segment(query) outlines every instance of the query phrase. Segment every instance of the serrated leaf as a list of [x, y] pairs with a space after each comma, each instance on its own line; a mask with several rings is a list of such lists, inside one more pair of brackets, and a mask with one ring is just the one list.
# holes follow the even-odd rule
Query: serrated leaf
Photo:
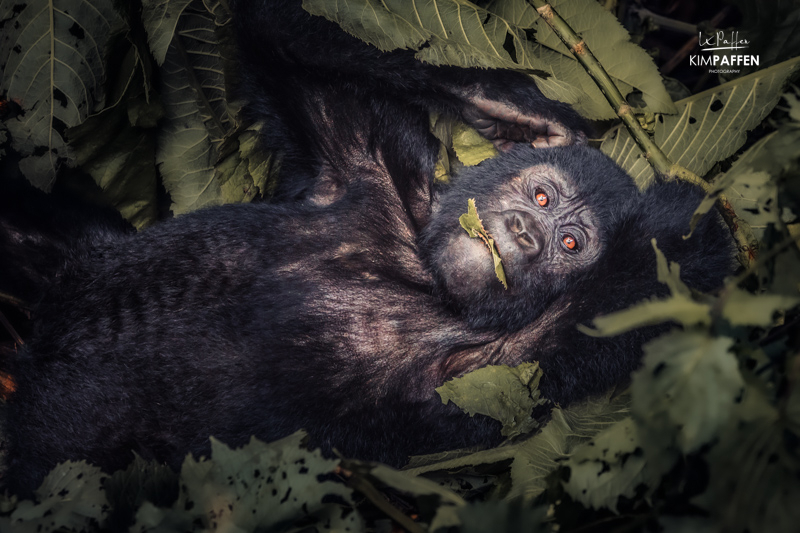
[[[347, 32], [385, 51], [403, 48], [418, 50], [416, 57], [426, 63], [466, 67], [499, 68], [546, 72], [552, 78], [536, 80], [546, 96], [570, 103], [589, 118], [615, 118], [615, 113], [585, 71], [559, 42], [557, 46], [552, 39], [557, 39], [524, 0], [509, 0], [492, 4], [488, 10], [464, 0], [390, 0], [381, 2], [374, 0], [329, 1], [325, 0], [304, 0], [303, 7], [312, 14], [323, 16], [337, 23]], [[642, 49], [628, 42], [628, 35], [614, 17], [590, 0], [571, 0], [577, 5], [553, 3], [565, 11], [567, 22], [575, 25], [584, 32], [588, 44], [601, 57], [608, 58], [606, 68], [625, 94], [635, 87], [641, 89], [653, 112], [675, 112], [653, 62]], [[531, 26], [536, 28], [536, 38], [554, 43], [537, 45], [532, 39]]]
[[142, 22], [146, 31], [149, 48], [159, 66], [163, 65], [181, 15], [192, 0], [142, 0]]
[[277, 167], [275, 155], [265, 151], [259, 143], [258, 133], [259, 129], [258, 125], [254, 125], [239, 134], [236, 140], [238, 144], [238, 150], [230, 154], [217, 164], [215, 170], [215, 180], [220, 183], [221, 200], [225, 203], [233, 203], [248, 202], [258, 195], [262, 196], [270, 194], [277, 184]]
[[632, 382], [633, 410], [635, 419], [662, 442], [675, 442], [683, 453], [692, 453], [716, 437], [721, 427], [729, 421], [736, 400], [742, 392], [744, 385], [736, 357], [729, 351], [733, 343], [732, 339], [724, 337], [716, 338], [699, 331], [674, 331], [644, 345], [643, 367], [634, 373]]
[[[745, 141], [747, 132], [760, 123], [778, 102], [785, 82], [800, 66], [799, 57], [676, 102], [679, 112], [676, 116], [659, 116], [655, 124], [654, 140], [671, 161], [684, 167], [699, 175], [703, 175], [710, 170], [713, 164], [732, 155]], [[631, 175], [640, 187], [648, 186], [654, 179], [654, 172], [627, 131], [620, 127], [607, 134], [600, 148]]]
[[[349, 502], [351, 490], [342, 484], [331, 481], [319, 481], [318, 476], [332, 473], [339, 461], [322, 458], [320, 451], [307, 451], [300, 446], [306, 434], [299, 432], [268, 445], [253, 438], [242, 448], [232, 449], [212, 438], [212, 459], [195, 460], [190, 456], [184, 461], [180, 476], [180, 495], [171, 508], [159, 508], [148, 502], [140, 508], [133, 531], [235, 531], [284, 530], [297, 522], [322, 517], [325, 521], [342, 517], [336, 524], [343, 525], [347, 519], [339, 513], [332, 513], [330, 508], [341, 509], [337, 503], [328, 503], [328, 499]], [[355, 512], [349, 521], [359, 524], [361, 519]]]
[[46, 0], [32, 0], [6, 12], [8, 18], [0, 21], [3, 31], [0, 35], [0, 92], [7, 98], [21, 104], [24, 113], [4, 123], [12, 135], [14, 148], [24, 157], [21, 168], [32, 184], [46, 191], [53, 186], [58, 166], [72, 163], [72, 154], [59, 132], [64, 127], [76, 127], [91, 114], [103, 108], [105, 101], [106, 62], [107, 48], [126, 28], [125, 22], [115, 9], [111, 0], [63, 0], [56, 3]]
[[219, 157], [219, 147], [228, 133], [233, 130], [233, 121], [227, 109], [224, 62], [217, 44], [215, 19], [210, 13], [188, 9], [181, 17], [161, 71], [162, 83], [162, 98], [165, 108], [165, 120], [158, 142], [157, 159], [165, 187], [172, 197], [172, 213], [179, 214], [222, 202], [220, 184], [215, 178], [215, 167]]
[[483, 137], [474, 129], [462, 123], [458, 122], [454, 124], [452, 135], [453, 147], [459, 160], [466, 166], [474, 166], [485, 160], [496, 156], [498, 151], [490, 141]]
[[767, 327], [774, 324], [774, 314], [778, 311], [786, 310], [800, 304], [800, 298], [774, 294], [753, 294], [735, 287], [727, 288], [721, 315], [728, 320], [733, 326], [743, 325]]
[[36, 493], [38, 503], [28, 500], [20, 501], [10, 516], [10, 522], [15, 530], [24, 528], [32, 532], [36, 531], [44, 533], [64, 530], [73, 531], [83, 531], [91, 528], [92, 524], [100, 524], [104, 520], [108, 505], [102, 486], [105, 476], [99, 469], [84, 462], [74, 462], [68, 461], [57, 466], [47, 475]]
[[[757, 238], [761, 238], [769, 225], [780, 225], [781, 212], [778, 207], [778, 189], [776, 180], [800, 158], [800, 131], [795, 124], [791, 124], [760, 139], [735, 161], [730, 170], [712, 182], [713, 188], [699, 205], [692, 218], [691, 225], [692, 230], [704, 214], [711, 209], [721, 193], [725, 194], [738, 216], [747, 221]], [[782, 96], [790, 101], [793, 93], [787, 93]]]
[[705, 456], [709, 466], [709, 483], [704, 493], [694, 498], [691, 503], [699, 506], [715, 520], [715, 531], [745, 532], [766, 531], [778, 533], [794, 533], [800, 520], [800, 507], [796, 503], [800, 497], [800, 466], [797, 461], [796, 448], [791, 442], [796, 442], [798, 427], [791, 424], [756, 387], [748, 387], [741, 402], [735, 406], [731, 421], [719, 434], [716, 443]]
[[[626, 95], [636, 89], [642, 92], [648, 111], [656, 113], [676, 113], [677, 110], [665, 88], [660, 75], [650, 55], [643, 49], [630, 41], [630, 35], [613, 15], [594, 0], [553, 0], [548, 2], [585, 42], [616, 84], [622, 94]], [[534, 29], [537, 44], [531, 50], [541, 63], [547, 65], [544, 70], [554, 76], [547, 79], [537, 78], [537, 84], [546, 96], [571, 104], [583, 115], [591, 119], [610, 119], [618, 117], [595, 83], [585, 70], [575, 59], [560, 39], [538, 15], [526, 0], [500, 0], [488, 5], [487, 9], [521, 27]], [[570, 87], [569, 93], [564, 92], [564, 84]]]
[[459, 222], [461, 226], [468, 234], [472, 238], [479, 238], [483, 241], [490, 251], [492, 256], [494, 269], [498, 279], [503, 285], [505, 290], [508, 288], [507, 281], [497, 247], [494, 241], [485, 229], [477, 212], [474, 199], [468, 199], [468, 212], [459, 216]]
[[644, 456], [635, 422], [629, 417], [615, 424], [595, 437], [592, 441], [577, 448], [573, 454], [562, 466], [569, 468], [570, 473], [568, 481], [562, 483], [565, 490], [571, 497], [585, 506], [596, 509], [607, 508], [616, 512], [620, 496], [632, 499], [643, 485], [650, 493], [657, 487], [661, 476], [649, 464]]
[[593, 329], [580, 324], [576, 327], [583, 333], [592, 336], [614, 336], [641, 327], [671, 321], [685, 326], [706, 325], [711, 323], [711, 308], [709, 304], [698, 302], [692, 299], [690, 289], [680, 280], [680, 266], [674, 262], [669, 263], [653, 238], [652, 243], [656, 255], [658, 280], [669, 287], [672, 296], [664, 299], [647, 300], [623, 310], [596, 318], [592, 321]]
[[511, 461], [510, 473], [512, 481], [510, 490], [498, 495], [508, 500], [521, 499], [528, 502], [542, 494], [547, 486], [546, 478], [560, 465], [559, 461], [571, 454], [577, 446], [587, 441], [614, 423], [629, 415], [629, 396], [622, 395], [612, 399], [607, 397], [594, 399], [562, 409], [557, 407], [552, 410], [551, 418], [540, 432], [518, 443], [487, 450], [462, 454], [454, 452], [445, 455], [414, 457], [408, 470], [409, 474], [435, 476], [437, 472], [452, 478], [477, 471], [481, 466]]
[[510, 438], [532, 431], [539, 425], [532, 417], [533, 408], [547, 403], [538, 390], [538, 385], [542, 372], [537, 363], [523, 363], [516, 367], [510, 367], [505, 365], [489, 366], [473, 371], [460, 378], [454, 378], [436, 389], [445, 405], [450, 400], [471, 416], [482, 414], [491, 417], [503, 423], [501, 434]]

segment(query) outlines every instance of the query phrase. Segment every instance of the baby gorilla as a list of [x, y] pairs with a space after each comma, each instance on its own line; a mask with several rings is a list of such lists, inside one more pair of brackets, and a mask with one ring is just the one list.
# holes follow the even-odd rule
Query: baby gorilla
[[[411, 455], [500, 442], [498, 424], [482, 416], [471, 418], [452, 405], [443, 405], [434, 389], [448, 379], [485, 365], [539, 361], [545, 373], [540, 388], [549, 399], [564, 406], [625, 381], [640, 359], [642, 343], [664, 329], [647, 328], [606, 340], [577, 333], [576, 325], [666, 291], [657, 281], [652, 237], [670, 260], [680, 262], [683, 280], [700, 291], [716, 288], [731, 268], [732, 250], [727, 232], [715, 216], [704, 217], [691, 240], [682, 240], [700, 194], [684, 183], [664, 183], [640, 193], [626, 174], [598, 151], [586, 147], [580, 118], [565, 106], [545, 99], [529, 78], [515, 73], [431, 67], [417, 62], [408, 51], [384, 54], [346, 35], [329, 22], [306, 15], [297, 3], [232, 2], [244, 76], [243, 89], [253, 118], [264, 121], [264, 145], [284, 153], [277, 203], [214, 207], [185, 215], [134, 235], [85, 219], [69, 231], [19, 228], [22, 217], [0, 217], [0, 256], [18, 261], [3, 267], [4, 279], [45, 283], [34, 311], [35, 333], [10, 366], [17, 387], [8, 403], [9, 466], [5, 482], [14, 493], [30, 496], [49, 470], [62, 461], [85, 459], [109, 472], [126, 466], [136, 454], [178, 467], [186, 454], [208, 455], [210, 435], [236, 447], [254, 435], [268, 442], [305, 427], [315, 445], [350, 456], [401, 465]], [[462, 172], [450, 188], [432, 185], [439, 145], [429, 132], [430, 110], [464, 119], [509, 152]], [[458, 225], [471, 197], [496, 243], [509, 281], [507, 291], [496, 278], [489, 250]]]
[[[496, 424], [482, 417], [470, 418], [451, 405], [444, 406], [433, 389], [448, 379], [484, 365], [539, 360], [544, 369], [543, 392], [562, 405], [604, 390], [625, 379], [638, 362], [641, 342], [655, 331], [639, 331], [611, 339], [594, 339], [575, 332], [576, 324], [659, 292], [650, 240], [654, 236], [669, 257], [682, 262], [684, 279], [701, 290], [717, 286], [730, 265], [725, 230], [708, 216], [690, 241], [681, 238], [697, 195], [683, 184], [664, 184], [640, 194], [628, 177], [602, 154], [586, 147], [542, 149], [522, 148], [468, 170], [432, 207], [433, 217], [418, 239], [390, 184], [364, 181], [330, 205], [232, 205], [195, 212], [132, 236], [121, 234], [94, 242], [64, 269], [36, 309], [36, 334], [13, 366], [17, 389], [9, 403], [10, 464], [7, 479], [12, 491], [28, 495], [56, 463], [84, 458], [110, 472], [125, 466], [136, 453], [178, 467], [186, 453], [209, 454], [209, 434], [235, 447], [254, 435], [268, 442], [305, 427], [316, 444], [352, 456], [402, 464], [409, 455], [499, 441]], [[496, 279], [488, 250], [459, 227], [458, 218], [473, 196], [506, 264], [508, 291]]]

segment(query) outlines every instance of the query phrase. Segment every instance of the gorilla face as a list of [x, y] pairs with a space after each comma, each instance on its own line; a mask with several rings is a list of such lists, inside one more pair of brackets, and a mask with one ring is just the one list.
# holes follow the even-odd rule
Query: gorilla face
[[[638, 198], [638, 191], [630, 178], [616, 165], [597, 151], [587, 147], [572, 147], [541, 150], [521, 147], [502, 159], [488, 161], [463, 173], [453, 188], [442, 195], [434, 208], [434, 218], [425, 229], [421, 241], [422, 252], [437, 280], [439, 292], [469, 318], [473, 326], [521, 327], [537, 317], [545, 307], [577, 277], [591, 268], [603, 254], [610, 236], [628, 208]], [[466, 211], [468, 198], [473, 198], [485, 228], [495, 241], [508, 281], [508, 290], [504, 289], [496, 277], [490, 251], [480, 239], [471, 238], [459, 225], [458, 216]]]

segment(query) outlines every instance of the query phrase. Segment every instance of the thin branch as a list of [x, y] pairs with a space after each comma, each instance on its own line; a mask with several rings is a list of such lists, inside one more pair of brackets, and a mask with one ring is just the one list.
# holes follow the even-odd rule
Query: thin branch
[[359, 492], [369, 500], [381, 511], [403, 528], [409, 533], [425, 533], [423, 528], [400, 510], [393, 506], [381, 492], [364, 477], [353, 471], [342, 467], [337, 467], [335, 473], [343, 477], [348, 485], [353, 489]]
[[3, 301], [20, 309], [24, 311], [28, 311], [32, 308], [30, 305], [21, 299], [14, 296], [10, 294], [6, 293], [0, 291], [0, 301]]
[[[656, 172], [669, 178], [676, 178], [693, 184], [701, 188], [708, 194], [711, 190], [711, 186], [691, 171], [671, 161], [667, 157], [642, 128], [633, 111], [611, 78], [582, 39], [553, 8], [543, 0], [528, 0], [547, 24], [568, 48], [598, 86], [623, 122], [647, 160]], [[731, 204], [724, 195], [719, 195], [716, 206], [730, 230], [738, 249], [738, 261], [747, 268], [755, 259], [758, 245], [748, 224], [737, 216]]]
[[19, 346], [23, 346], [25, 344], [23, 340], [12, 325], [7, 319], [4, 314], [0, 310], [0, 322], [5, 328]]

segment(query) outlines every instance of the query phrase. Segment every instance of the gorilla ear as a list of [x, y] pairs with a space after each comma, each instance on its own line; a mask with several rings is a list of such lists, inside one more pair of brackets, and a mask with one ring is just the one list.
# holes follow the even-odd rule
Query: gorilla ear
[[467, 99], [472, 105], [465, 108], [463, 112], [463, 119], [483, 136], [492, 142], [499, 151], [508, 152], [518, 143], [527, 143], [536, 148], [547, 148], [557, 146], [579, 145], [587, 143], [587, 134], [580, 129], [574, 129], [553, 117], [528, 112], [512, 104], [479, 96], [472, 96]]

